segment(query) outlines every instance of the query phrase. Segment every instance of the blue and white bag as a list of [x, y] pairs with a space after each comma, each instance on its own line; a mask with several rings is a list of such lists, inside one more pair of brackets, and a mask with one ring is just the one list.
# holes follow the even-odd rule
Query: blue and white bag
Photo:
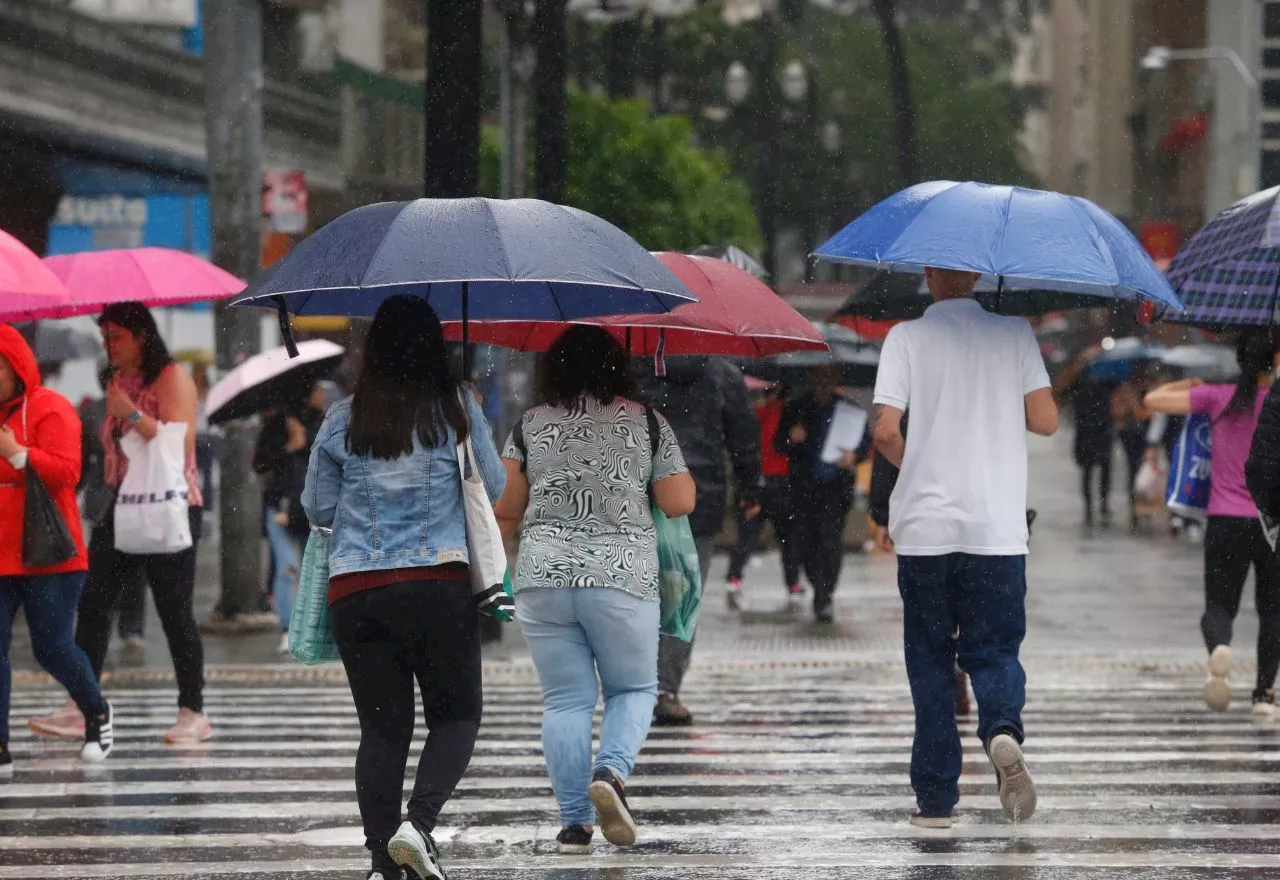
[[1166, 507], [1172, 512], [1187, 519], [1204, 520], [1210, 496], [1212, 459], [1212, 422], [1208, 415], [1189, 415], [1185, 421], [1180, 435], [1174, 446], [1171, 458]]

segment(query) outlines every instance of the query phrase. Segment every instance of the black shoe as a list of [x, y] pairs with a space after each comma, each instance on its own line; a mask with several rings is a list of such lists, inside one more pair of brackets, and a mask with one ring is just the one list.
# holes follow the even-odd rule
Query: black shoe
[[107, 701], [105, 714], [98, 716], [86, 716], [86, 724], [85, 741], [81, 753], [82, 760], [88, 763], [96, 763], [105, 760], [113, 750], [114, 740], [113, 730], [114, 714], [112, 705]]
[[653, 724], [657, 726], [686, 726], [691, 725], [693, 720], [690, 712], [676, 697], [664, 694], [659, 696], [653, 715]]
[[606, 768], [600, 768], [595, 772], [588, 790], [589, 797], [596, 808], [603, 836], [608, 841], [616, 846], [633, 846], [636, 840], [636, 826], [625, 797], [623, 785], [614, 772]]
[[6, 745], [0, 745], [0, 778], [6, 778], [12, 775], [14, 770], [13, 758]]
[[588, 831], [581, 825], [572, 825], [563, 828], [557, 837], [557, 842], [559, 846], [559, 853], [569, 855], [584, 855], [590, 853], [593, 831]]
[[815, 596], [814, 603], [814, 612], [816, 621], [820, 623], [832, 623], [834, 619], [833, 604], [833, 599], [829, 596]]

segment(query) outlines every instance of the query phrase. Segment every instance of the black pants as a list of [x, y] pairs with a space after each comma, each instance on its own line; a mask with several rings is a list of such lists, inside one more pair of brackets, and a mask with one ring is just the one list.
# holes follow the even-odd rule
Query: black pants
[[193, 545], [187, 550], [170, 554], [138, 555], [121, 553], [115, 549], [114, 510], [94, 531], [88, 552], [90, 572], [78, 607], [76, 641], [88, 656], [96, 676], [101, 676], [109, 644], [113, 612], [127, 586], [145, 574], [150, 586], [157, 612], [168, 642], [178, 687], [178, 706], [198, 712], [203, 712], [204, 663], [202, 642], [195, 619], [193, 603], [196, 571], [196, 557], [202, 519], [202, 508], [191, 507], [189, 513]]
[[1280, 561], [1267, 543], [1258, 520], [1253, 518], [1210, 516], [1208, 520], [1204, 539], [1206, 608], [1200, 624], [1208, 650], [1231, 642], [1234, 622], [1250, 567], [1254, 568], [1256, 584], [1255, 604], [1259, 618], [1257, 688], [1259, 692], [1270, 690], [1274, 685], [1280, 663]]
[[792, 536], [797, 560], [813, 588], [815, 605], [823, 604], [833, 595], [839, 578], [843, 557], [843, 538], [847, 516], [853, 502], [853, 490], [851, 478], [840, 477], [832, 480], [817, 480], [792, 483], [793, 529]]
[[1112, 463], [1110, 457], [1103, 459], [1089, 461], [1085, 460], [1080, 462], [1082, 485], [1082, 493], [1087, 515], [1092, 517], [1093, 505], [1093, 472], [1098, 472], [1099, 511], [1105, 512], [1109, 511], [1109, 498], [1112, 475]]
[[477, 612], [468, 583], [435, 580], [403, 583], [365, 591], [343, 598], [331, 606], [331, 620], [361, 725], [361, 739], [356, 761], [357, 795], [368, 849], [373, 853], [374, 869], [391, 870], [385, 847], [400, 825], [404, 773], [415, 725], [415, 679], [421, 692], [428, 733], [408, 807], [408, 818], [424, 834], [434, 829], [441, 809], [453, 793], [471, 759], [482, 715], [481, 655]]
[[118, 614], [117, 629], [118, 635], [123, 639], [134, 637], [142, 638], [145, 634], [146, 606], [146, 583], [140, 576], [125, 585], [116, 608]]
[[731, 555], [728, 573], [728, 579], [741, 579], [745, 568], [757, 546], [766, 524], [771, 524], [781, 549], [785, 586], [789, 587], [799, 582], [799, 569], [791, 539], [792, 516], [789, 485], [787, 478], [766, 478], [758, 493], [760, 512], [754, 519], [746, 519], [740, 512], [739, 517], [737, 542]]

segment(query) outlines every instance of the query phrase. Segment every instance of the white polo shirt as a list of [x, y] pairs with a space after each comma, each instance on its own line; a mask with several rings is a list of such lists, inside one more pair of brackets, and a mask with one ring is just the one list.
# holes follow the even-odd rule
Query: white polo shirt
[[890, 503], [889, 531], [901, 556], [929, 556], [957, 553], [980, 555], [1026, 555], [1028, 536], [1026, 523], [1027, 461], [1025, 395], [1051, 385], [1033, 330], [1025, 320], [988, 313], [973, 299], [946, 300], [930, 306], [922, 318], [895, 326], [886, 337], [879, 365], [874, 402], [910, 412], [903, 466]]

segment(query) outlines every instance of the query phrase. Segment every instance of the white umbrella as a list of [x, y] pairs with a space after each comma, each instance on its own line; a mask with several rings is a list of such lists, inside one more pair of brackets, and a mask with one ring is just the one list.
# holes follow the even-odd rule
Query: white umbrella
[[283, 346], [251, 357], [235, 368], [211, 388], [206, 399], [206, 413], [210, 423], [217, 424], [250, 416], [271, 406], [302, 400], [315, 383], [340, 362], [345, 352], [343, 347], [326, 340], [308, 340], [298, 344], [298, 357], [290, 358], [287, 349]]

